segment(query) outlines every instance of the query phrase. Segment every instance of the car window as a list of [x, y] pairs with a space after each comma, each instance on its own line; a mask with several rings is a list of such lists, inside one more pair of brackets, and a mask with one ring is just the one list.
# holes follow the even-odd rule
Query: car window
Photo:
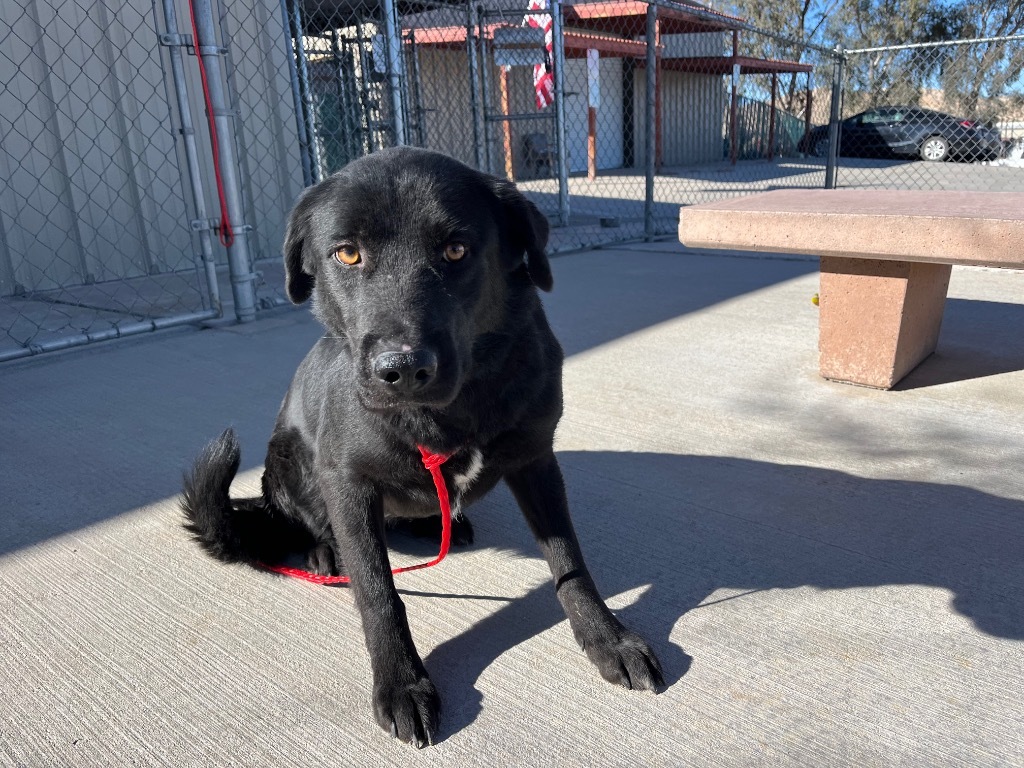
[[885, 119], [879, 111], [872, 110], [862, 114], [860, 118], [859, 122], [863, 124], [873, 124], [883, 122], [885, 122]]
[[879, 111], [886, 122], [899, 122], [906, 119], [906, 112], [903, 110], [895, 108], [884, 109]]

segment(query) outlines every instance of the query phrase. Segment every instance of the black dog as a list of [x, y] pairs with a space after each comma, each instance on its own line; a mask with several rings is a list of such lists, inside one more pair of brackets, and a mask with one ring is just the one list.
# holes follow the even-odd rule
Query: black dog
[[[456, 509], [474, 502], [501, 480], [508, 484], [540, 545], [576, 639], [605, 679], [629, 688], [655, 690], [663, 684], [659, 663], [647, 644], [614, 617], [599, 595], [584, 563], [569, 515], [562, 476], [553, 451], [553, 435], [562, 411], [561, 373], [563, 353], [546, 320], [536, 289], [551, 290], [552, 277], [545, 250], [549, 228], [543, 215], [509, 183], [480, 173], [441, 154], [401, 147], [361, 158], [305, 193], [292, 211], [284, 248], [288, 295], [295, 304], [313, 297], [313, 311], [328, 331], [300, 365], [280, 410], [266, 458], [261, 498], [231, 500], [227, 491], [239, 464], [238, 443], [230, 429], [206, 449], [185, 481], [183, 504], [190, 530], [210, 554], [227, 562], [278, 563], [294, 552], [305, 553], [309, 569], [322, 573], [347, 572], [361, 617], [373, 672], [375, 717], [381, 726], [397, 737], [424, 747], [438, 726], [439, 698], [414, 646], [403, 605], [394, 587], [385, 541], [385, 519], [438, 517], [438, 499], [416, 446], [453, 455], [442, 468]], [[462, 523], [462, 539], [472, 536], [467, 522]]]

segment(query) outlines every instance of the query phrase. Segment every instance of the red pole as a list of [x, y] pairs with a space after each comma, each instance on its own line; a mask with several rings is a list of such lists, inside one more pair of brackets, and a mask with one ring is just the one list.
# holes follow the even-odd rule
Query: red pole
[[[514, 180], [514, 171], [512, 153], [512, 146], [511, 123], [506, 118], [502, 123], [504, 166], [506, 177], [510, 180]], [[500, 106], [502, 117], [508, 117], [510, 108], [509, 97], [509, 76], [508, 67], [502, 66], [499, 69], [499, 86]]]
[[587, 178], [592, 180], [597, 178], [596, 137], [597, 111], [595, 107], [589, 105], [588, 110], [588, 127], [587, 150]]

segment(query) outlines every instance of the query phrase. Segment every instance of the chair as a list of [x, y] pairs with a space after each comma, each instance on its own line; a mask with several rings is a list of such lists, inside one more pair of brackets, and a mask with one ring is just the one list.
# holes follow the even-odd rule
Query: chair
[[534, 178], [541, 178], [540, 168], [546, 164], [548, 176], [552, 175], [556, 152], [549, 146], [547, 133], [532, 133], [523, 136], [524, 158], [524, 164]]

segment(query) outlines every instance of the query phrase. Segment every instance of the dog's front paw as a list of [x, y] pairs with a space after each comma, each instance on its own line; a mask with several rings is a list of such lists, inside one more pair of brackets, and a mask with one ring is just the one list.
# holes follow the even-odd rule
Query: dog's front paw
[[413, 744], [418, 748], [422, 748], [432, 743], [433, 734], [436, 732], [440, 713], [440, 698], [432, 682], [425, 675], [410, 683], [395, 681], [388, 681], [374, 685], [374, 709], [377, 722], [394, 737]]
[[311, 572], [323, 576], [336, 576], [340, 574], [339, 564], [332, 546], [327, 543], [320, 543], [308, 552], [306, 559], [306, 569]]
[[623, 628], [615, 636], [582, 643], [586, 654], [597, 667], [603, 678], [612, 683], [634, 690], [648, 690], [656, 692], [664, 686], [663, 673], [658, 659], [645, 641], [638, 635]]

